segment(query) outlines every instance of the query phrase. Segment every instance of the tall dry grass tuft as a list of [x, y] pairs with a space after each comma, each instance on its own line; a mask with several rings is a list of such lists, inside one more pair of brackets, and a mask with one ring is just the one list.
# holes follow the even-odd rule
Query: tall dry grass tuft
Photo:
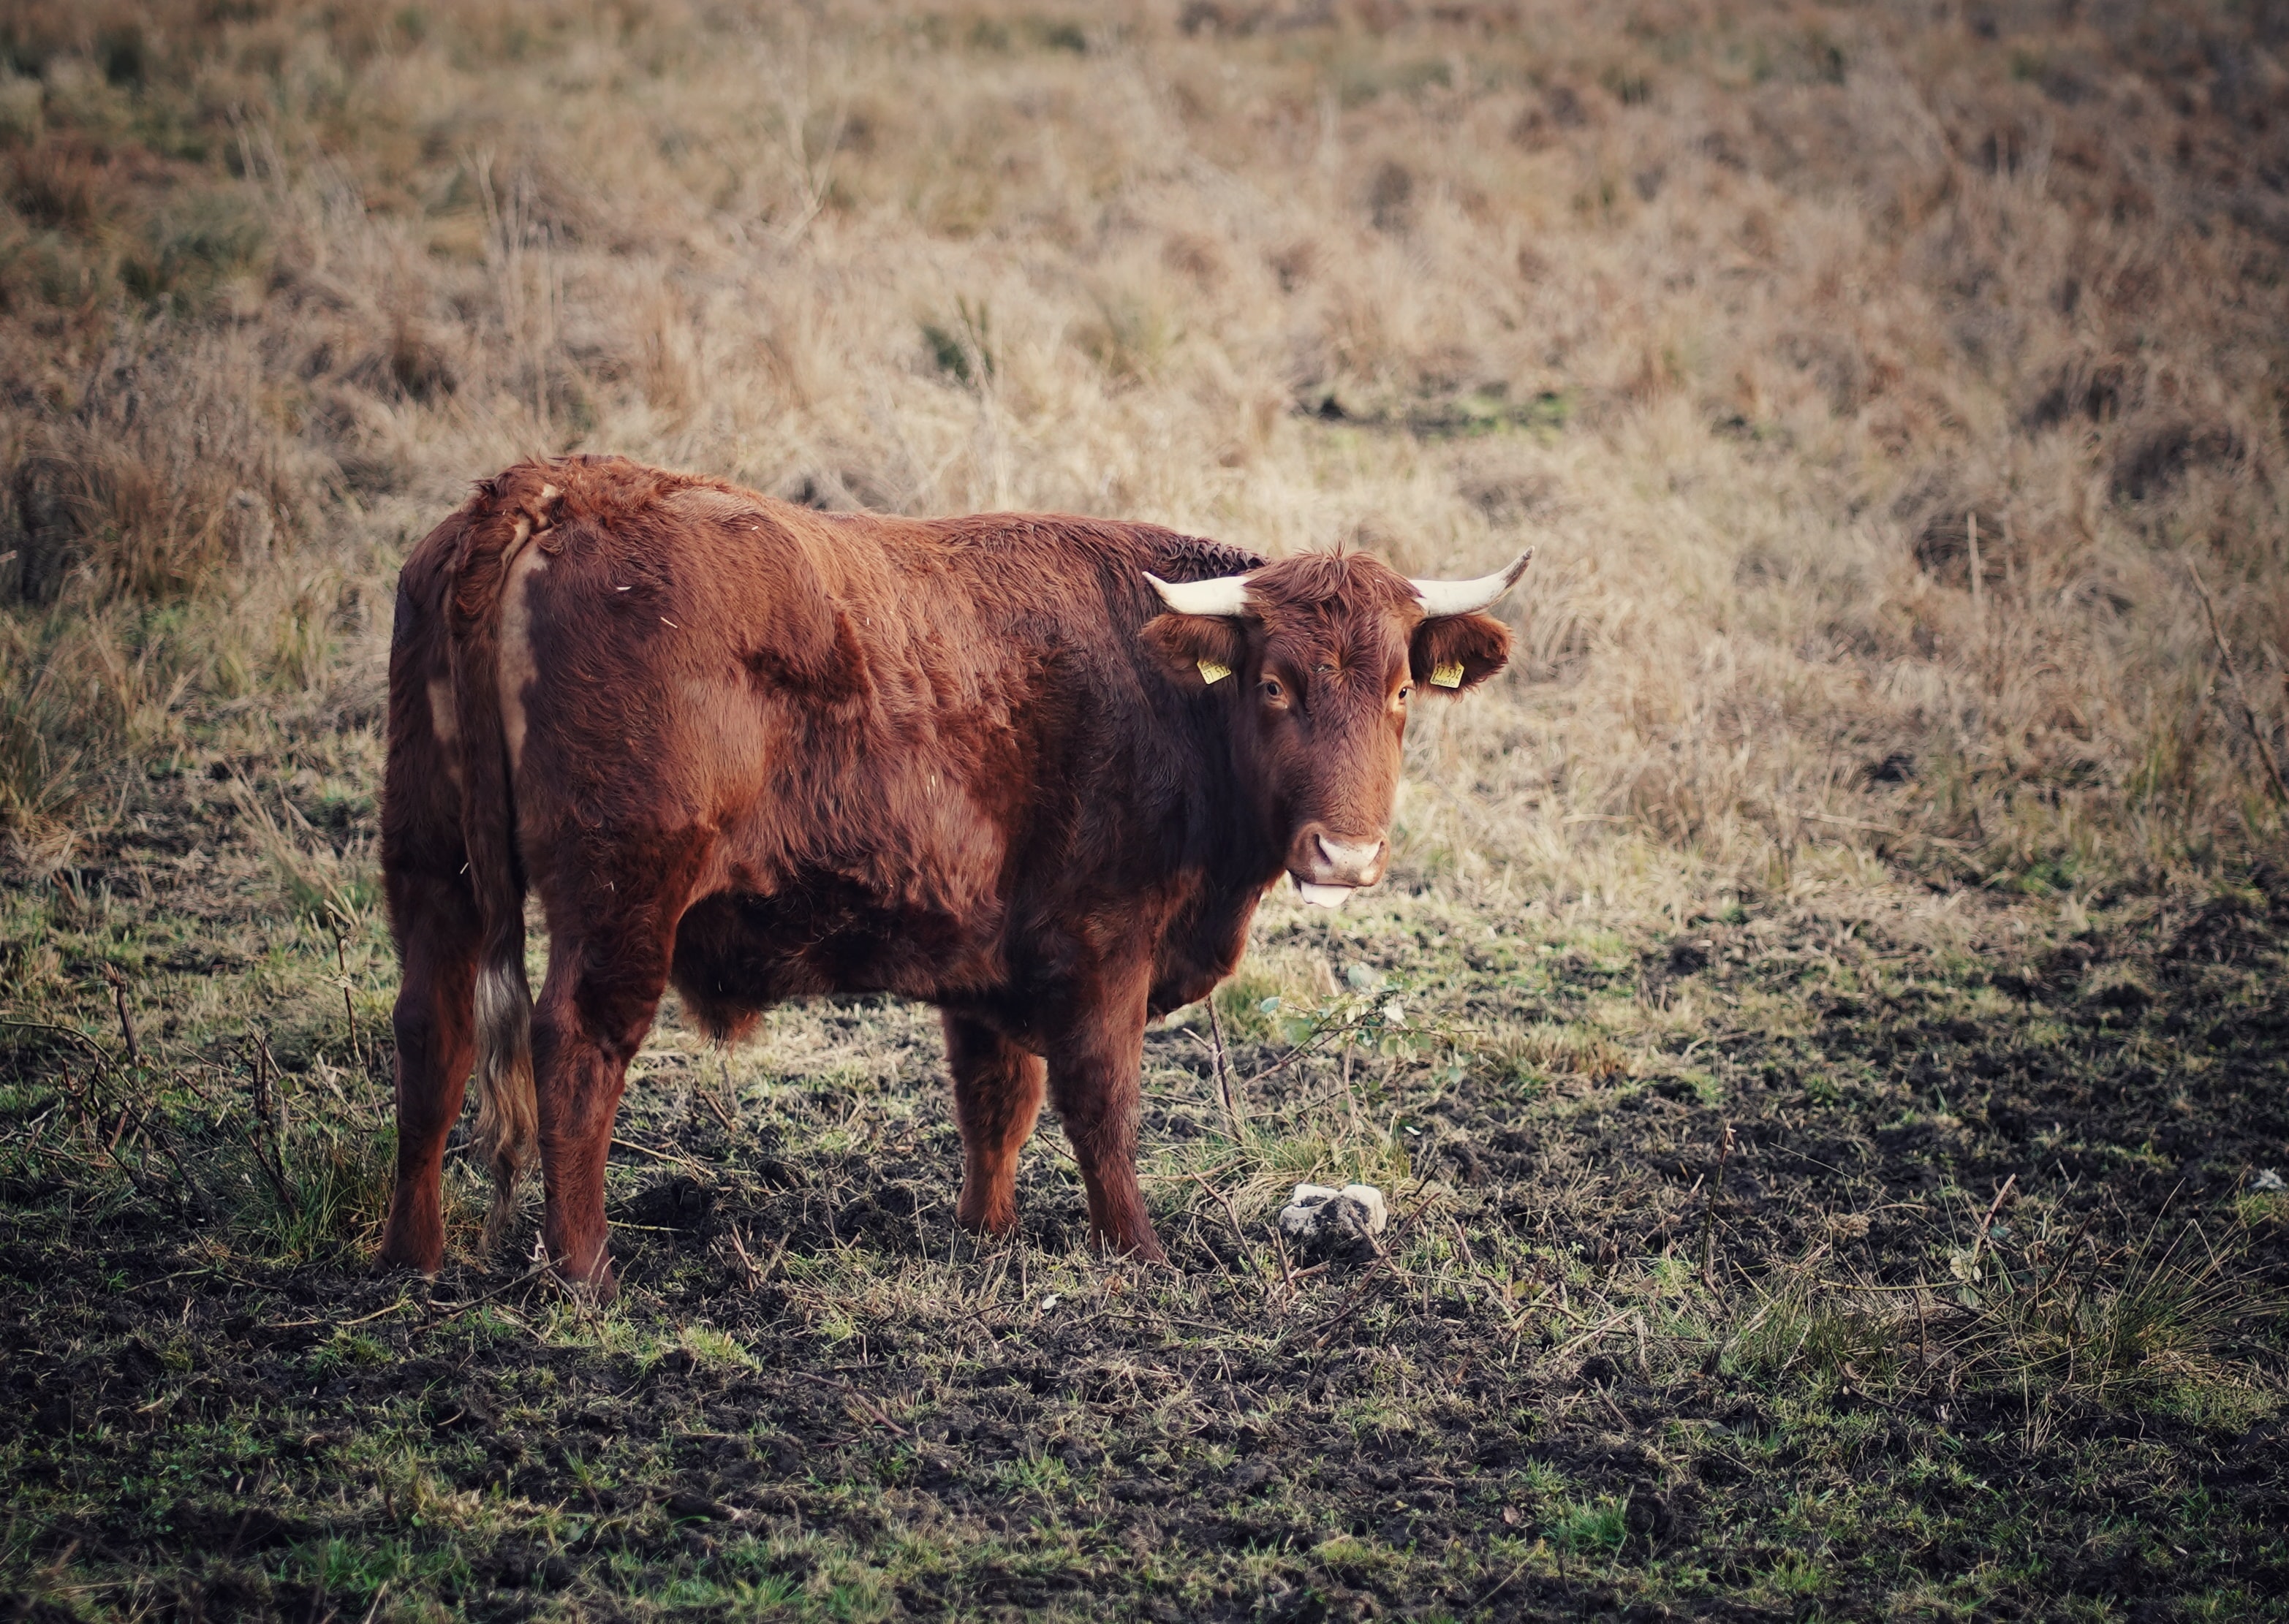
[[1, 590], [34, 603], [52, 602], [74, 577], [94, 600], [166, 600], [214, 589], [227, 574], [306, 545], [315, 530], [318, 506], [332, 496], [333, 469], [261, 408], [273, 380], [243, 336], [191, 329], [161, 317], [122, 330], [70, 390], [70, 410], [44, 414], [26, 426], [11, 481], [16, 545]]
[[[1552, 5], [816, 8], [785, 15], [554, 5], [211, 9], [183, 4], [20, 11], [6, 27], [4, 354], [27, 385], [0, 402], [7, 478], [6, 818], [53, 824], [138, 741], [253, 691], [371, 691], [391, 561], [472, 479], [524, 452], [594, 447], [729, 474], [804, 502], [923, 511], [1034, 506], [1149, 517], [1264, 549], [1365, 545], [1415, 572], [1472, 570], [1535, 544], [1514, 674], [1420, 733], [1401, 871], [1574, 907], [1839, 894], [1892, 877], [2065, 892], [2158, 882], [2280, 832], [2260, 742], [2284, 754], [2289, 586], [2283, 496], [2284, 169], [2280, 44], [2256, 14], [2197, 4], [2063, 20], [1774, 4], [1731, 14], [1646, 6], [1626, 17]], [[2209, 585], [2251, 704], [2221, 704], [2221, 664], [2188, 566]]]

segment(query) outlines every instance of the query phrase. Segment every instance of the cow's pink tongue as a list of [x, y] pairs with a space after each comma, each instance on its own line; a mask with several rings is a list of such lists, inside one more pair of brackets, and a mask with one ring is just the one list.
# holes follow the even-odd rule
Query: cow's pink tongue
[[1306, 903], [1331, 909], [1341, 907], [1352, 893], [1352, 888], [1346, 886], [1317, 884], [1297, 879], [1294, 882]]

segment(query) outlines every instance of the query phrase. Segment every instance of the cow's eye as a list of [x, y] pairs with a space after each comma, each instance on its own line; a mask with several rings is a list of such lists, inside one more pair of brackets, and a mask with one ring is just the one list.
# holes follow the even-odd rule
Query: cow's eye
[[1398, 692], [1399, 698], [1404, 700], [1409, 697], [1414, 690], [1412, 683], [1408, 683], [1401, 686]]
[[1275, 679], [1267, 679], [1262, 683], [1262, 692], [1268, 700], [1279, 700], [1285, 697], [1282, 685]]

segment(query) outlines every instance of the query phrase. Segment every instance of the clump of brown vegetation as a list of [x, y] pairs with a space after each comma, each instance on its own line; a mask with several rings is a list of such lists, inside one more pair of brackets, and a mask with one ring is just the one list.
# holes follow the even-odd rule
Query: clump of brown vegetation
[[[1543, 547], [1510, 706], [1480, 706], [1425, 747], [1417, 851], [1479, 873], [1528, 851], [1561, 889], [1600, 883], [1618, 850], [1679, 846], [1739, 886], [1895, 869], [1983, 880], [2152, 880], [2274, 827], [2257, 734], [2280, 752], [2289, 604], [2282, 506], [2283, 70], [2266, 24], [2193, 8], [2037, 24], [1997, 9], [1932, 28], [1902, 14], [1639, 7], [1611, 30], [1536, 6], [1135, 9], [1082, 23], [993, 8], [713, 23], [669, 4], [595, 17], [552, 6], [205, 10], [190, 5], [18, 7], [7, 23], [5, 408], [10, 821], [34, 835], [102, 782], [132, 712], [188, 718], [256, 682], [311, 688], [373, 662], [390, 558], [470, 478], [523, 450], [605, 446], [818, 501], [924, 511], [1023, 506], [1152, 516], [1262, 548], [1366, 544], [1419, 569], [1473, 568], [1523, 538]], [[2229, 714], [2194, 573], [2212, 585], [2253, 705]], [[158, 632], [138, 605], [187, 604]]]

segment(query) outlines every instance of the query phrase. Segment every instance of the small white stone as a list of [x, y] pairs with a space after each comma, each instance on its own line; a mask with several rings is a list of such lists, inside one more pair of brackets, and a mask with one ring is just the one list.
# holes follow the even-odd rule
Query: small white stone
[[1336, 1190], [1307, 1183], [1296, 1185], [1291, 1202], [1281, 1209], [1277, 1217], [1277, 1223], [1282, 1233], [1292, 1238], [1302, 1239], [1315, 1231], [1319, 1224], [1320, 1209], [1326, 1202], [1336, 1198]]
[[1041, 1303], [1041, 1310], [1045, 1312], [1054, 1310], [1058, 1305], [1061, 1300], [1059, 1294], [1050, 1294], [1044, 1296]]
[[1382, 1233], [1388, 1222], [1387, 1206], [1383, 1194], [1377, 1188], [1361, 1183], [1352, 1183], [1343, 1188], [1341, 1195], [1357, 1203], [1367, 1211], [1366, 1227], [1368, 1234]]
[[2278, 1192], [2287, 1188], [2280, 1173], [2271, 1168], [2259, 1170], [2252, 1178], [2252, 1190], [2261, 1192]]
[[1277, 1214], [1278, 1228], [1287, 1237], [1300, 1241], [1380, 1233], [1387, 1224], [1387, 1207], [1381, 1191], [1373, 1186], [1354, 1183], [1339, 1190], [1311, 1184], [1297, 1184], [1290, 1203]]

